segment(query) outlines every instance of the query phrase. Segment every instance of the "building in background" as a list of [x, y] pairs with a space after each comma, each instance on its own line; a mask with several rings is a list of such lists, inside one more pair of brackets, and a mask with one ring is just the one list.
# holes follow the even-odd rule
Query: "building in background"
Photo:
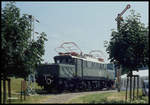
[[[139, 88], [142, 88], [143, 83], [142, 85], [143, 81], [144, 80], [149, 80], [149, 71], [148, 67], [142, 67], [144, 68], [139, 68], [139, 69], [138, 73], [137, 71], [133, 71], [133, 75], [139, 75]], [[121, 76], [121, 90], [125, 90], [127, 85], [127, 74], [125, 74]], [[137, 87], [137, 79], [135, 79], [136, 84], [135, 82], [135, 87], [136, 89]], [[129, 80], [128, 84], [129, 82], [128, 86], [128, 90], [130, 86], [131, 85], [129, 85], [130, 84], [130, 80]], [[134, 77], [132, 80], [132, 83], [134, 82]], [[133, 87], [134, 84], [132, 84], [132, 89]]]

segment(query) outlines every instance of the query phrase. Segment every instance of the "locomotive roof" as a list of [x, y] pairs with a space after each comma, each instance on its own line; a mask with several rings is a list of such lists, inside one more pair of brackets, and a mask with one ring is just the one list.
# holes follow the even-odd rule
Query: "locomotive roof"
[[60, 55], [58, 56], [53, 57], [56, 58], [66, 58], [64, 57], [68, 58], [72, 58], [81, 59], [85, 61], [89, 61], [97, 63], [106, 64], [105, 62], [100, 62], [98, 59], [89, 57], [81, 57], [68, 55], [63, 56], [65, 55]]

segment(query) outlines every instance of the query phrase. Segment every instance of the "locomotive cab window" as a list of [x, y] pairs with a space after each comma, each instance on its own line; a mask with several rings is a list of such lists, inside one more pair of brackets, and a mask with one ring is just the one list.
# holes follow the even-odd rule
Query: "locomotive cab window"
[[64, 57], [66, 56], [63, 57], [59, 56], [61, 57], [56, 56], [58, 57], [54, 57], [54, 60], [56, 64], [69, 64], [74, 65], [74, 59], [70, 57]]

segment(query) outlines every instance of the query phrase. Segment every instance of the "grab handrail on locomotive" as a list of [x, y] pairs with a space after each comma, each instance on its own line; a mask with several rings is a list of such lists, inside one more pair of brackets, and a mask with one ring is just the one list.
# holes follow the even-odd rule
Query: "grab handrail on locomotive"
[[[51, 64], [44, 64], [39, 66], [37, 70], [36, 80], [39, 85], [45, 87], [43, 88], [49, 92], [61, 92], [65, 90], [70, 91], [85, 91], [100, 90], [104, 88], [110, 89], [114, 88], [115, 78], [115, 73], [114, 64], [112, 63], [106, 63], [102, 57], [98, 56], [94, 56], [91, 52], [102, 52], [98, 50], [91, 51], [89, 54], [83, 54], [83, 53], [79, 47], [73, 42], [66, 42], [62, 44], [54, 50], [58, 52], [59, 55], [54, 57], [54, 59], [55, 63]], [[63, 49], [64, 51], [65, 52], [59, 51], [57, 50]], [[80, 52], [75, 51], [73, 50], [77, 50]], [[74, 47], [75, 47], [75, 49], [71, 49]]]

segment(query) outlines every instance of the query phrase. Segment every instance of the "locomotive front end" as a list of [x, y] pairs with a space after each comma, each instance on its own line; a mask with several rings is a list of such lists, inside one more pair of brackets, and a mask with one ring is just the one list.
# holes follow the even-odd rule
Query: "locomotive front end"
[[44, 89], [49, 90], [50, 90], [51, 87], [55, 84], [56, 84], [56, 80], [58, 79], [59, 66], [56, 64], [43, 64], [45, 65], [40, 65], [37, 70], [37, 73], [36, 78], [37, 82], [39, 85], [44, 87]]
[[74, 59], [71, 58], [71, 56], [55, 56], [54, 59], [55, 63], [52, 64], [48, 64], [40, 65], [37, 70], [37, 79], [36, 79], [38, 84], [41, 86], [43, 86], [45, 90], [50, 91], [48, 92], [52, 92], [56, 90], [61, 91], [66, 88], [69, 88], [72, 80], [75, 76], [75, 70]]

